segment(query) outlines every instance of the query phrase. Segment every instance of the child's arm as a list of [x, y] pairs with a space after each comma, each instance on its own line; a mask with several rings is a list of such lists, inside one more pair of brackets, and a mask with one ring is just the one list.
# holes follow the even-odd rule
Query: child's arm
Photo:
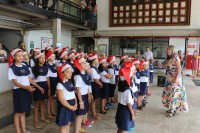
[[48, 96], [50, 96], [50, 92], [51, 88], [50, 90], [51, 85], [50, 87], [50, 81], [49, 77], [47, 77], [47, 81], [48, 89]]
[[98, 80], [100, 79], [93, 79], [96, 84], [101, 88], [103, 88], [103, 84]]
[[19, 83], [18, 83], [16, 79], [12, 79], [13, 82], [16, 87], [17, 85], [17, 87], [25, 89], [31, 92], [35, 91], [35, 90], [34, 86], [25, 86]]
[[37, 84], [36, 83], [29, 75], [29, 82], [40, 90], [43, 95], [44, 93], [44, 89], [42, 88]]
[[80, 105], [80, 109], [84, 109], [84, 102], [82, 101], [81, 90], [80, 91], [81, 88], [80, 87], [76, 87], [76, 91], [79, 102], [78, 104]]
[[65, 100], [63, 96], [63, 92], [62, 89], [57, 89], [57, 93], [58, 99], [62, 105], [70, 109], [70, 110], [74, 111], [78, 108], [74, 105], [75, 106], [72, 106]]
[[132, 117], [132, 120], [135, 121], [135, 117], [134, 112], [132, 108], [132, 106], [129, 102], [127, 105]]

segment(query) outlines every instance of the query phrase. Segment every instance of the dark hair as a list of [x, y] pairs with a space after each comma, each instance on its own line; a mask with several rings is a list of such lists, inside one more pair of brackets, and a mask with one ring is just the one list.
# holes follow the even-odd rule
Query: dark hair
[[59, 52], [57, 51], [54, 52], [54, 53], [56, 57], [56, 60], [60, 60]]
[[105, 68], [102, 63], [100, 64], [99, 65], [98, 69], [101, 73]]
[[32, 48], [29, 53], [30, 54], [32, 54], [33, 50]]
[[146, 49], [148, 48], [150, 47], [146, 47]]
[[96, 58], [92, 60], [88, 60], [88, 62], [92, 67], [92, 64]]
[[[40, 75], [39, 66], [40, 68], [39, 63], [39, 58], [37, 58], [35, 62], [35, 65], [32, 69], [32, 71], [35, 77], [35, 79]], [[46, 65], [45, 62], [44, 65]]]
[[121, 65], [125, 62], [124, 60], [126, 59], [122, 59], [120, 62], [120, 66]]

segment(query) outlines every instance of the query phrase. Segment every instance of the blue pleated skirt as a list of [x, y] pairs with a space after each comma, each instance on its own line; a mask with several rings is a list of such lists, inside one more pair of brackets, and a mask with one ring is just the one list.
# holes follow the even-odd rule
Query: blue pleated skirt
[[150, 72], [149, 79], [150, 77], [150, 83], [153, 83], [153, 72]]
[[110, 88], [110, 83], [106, 83], [102, 82], [103, 84], [103, 89], [101, 90], [102, 92], [102, 96], [101, 97], [102, 99], [109, 98], [109, 90], [110, 92], [109, 88], [110, 90], [109, 86]]
[[131, 129], [133, 129], [135, 125], [134, 120], [133, 122], [131, 114], [127, 106], [120, 104], [118, 104], [116, 115], [115, 120], [116, 124], [118, 128], [118, 129], [126, 131], [131, 131]]
[[[64, 106], [60, 103], [61, 102], [57, 100], [57, 113], [56, 120], [56, 124], [60, 126], [64, 126], [68, 125], [69, 122], [74, 122], [75, 120], [75, 111], [73, 111]], [[73, 100], [67, 100], [68, 103], [73, 106], [75, 105], [75, 99], [71, 99]]]
[[88, 113], [89, 107], [88, 94], [84, 95], [82, 95], [82, 100], [84, 103], [84, 109], [80, 109], [80, 106], [79, 101], [77, 96], [77, 99], [78, 107], [76, 111], [76, 114], [79, 115], [86, 115], [84, 114]]
[[44, 82], [37, 82], [38, 85], [44, 89], [44, 93], [43, 95], [39, 89], [36, 89], [33, 93], [33, 99], [34, 101], [43, 100], [47, 99], [48, 93], [48, 88], [47, 81], [42, 81]]
[[93, 99], [96, 99], [101, 98], [102, 94], [101, 90], [98, 85], [94, 82], [92, 82], [91, 85], [92, 89]]
[[146, 95], [147, 87], [147, 82], [140, 82], [140, 90], [139, 95], [142, 96]]
[[[137, 109], [137, 101], [135, 100], [134, 99], [133, 110]], [[137, 98], [138, 98], [138, 91], [134, 93], [134, 97]]]
[[24, 89], [20, 88], [16, 89], [13, 89], [13, 105], [14, 113], [25, 113], [30, 112], [31, 102], [31, 98], [32, 100], [31, 95], [32, 94], [28, 91]]
[[55, 95], [57, 83], [58, 83], [58, 77], [51, 77], [49, 78], [50, 80], [50, 84], [51, 90], [50, 93], [51, 91], [50, 95], [53, 96]]

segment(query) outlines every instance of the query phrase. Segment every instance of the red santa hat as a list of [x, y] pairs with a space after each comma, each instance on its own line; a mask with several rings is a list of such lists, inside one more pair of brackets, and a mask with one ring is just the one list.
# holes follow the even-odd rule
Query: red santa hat
[[55, 51], [60, 51], [62, 49], [60, 47], [56, 47], [54, 51], [57, 52]]
[[119, 70], [120, 81], [127, 81], [127, 82], [130, 87], [130, 81], [131, 83], [130, 79], [131, 75], [131, 68], [129, 67], [124, 67]]
[[48, 47], [45, 47], [45, 51], [48, 51], [50, 49], [54, 49], [50, 46], [46, 46]]
[[73, 48], [71, 48], [70, 51], [74, 53], [76, 53], [76, 50]]
[[121, 62], [122, 60], [128, 58], [126, 57], [128, 56], [124, 55], [120, 57]]
[[114, 62], [115, 60], [115, 56], [110, 55], [107, 60], [108, 64], [110, 64]]
[[82, 70], [81, 67], [81, 63], [85, 62], [87, 61], [83, 58], [77, 58], [74, 62], [75, 67], [79, 70], [81, 71]]
[[73, 53], [69, 53], [68, 56], [69, 59], [73, 57], [74, 56], [76, 55]]
[[140, 60], [140, 70], [142, 70], [143, 65], [148, 65], [149, 63], [149, 61]]
[[77, 52], [75, 53], [75, 57], [77, 57], [81, 55], [79, 54], [81, 53]]
[[59, 54], [61, 59], [62, 58], [67, 54], [68, 54], [67, 51], [63, 50], [62, 51], [61, 50]]
[[129, 61], [124, 63], [124, 67], [133, 67], [133, 62]]
[[43, 53], [39, 53], [34, 57], [37, 59], [42, 56], [44, 55], [45, 57], [45, 54]]
[[97, 58], [97, 55], [95, 54], [89, 54], [88, 56], [88, 60], [93, 60]]
[[24, 50], [17, 48], [15, 49], [13, 49], [10, 53], [10, 55], [8, 63], [9, 67], [10, 67], [13, 61], [14, 56], [17, 52], [22, 51]]
[[23, 56], [26, 55], [28, 55], [27, 51], [23, 51]]
[[62, 50], [67, 51], [69, 50], [69, 47], [63, 47]]
[[61, 81], [65, 80], [64, 79], [63, 74], [63, 72], [67, 69], [72, 67], [68, 64], [64, 63], [64, 64], [60, 66], [57, 68], [58, 72], [58, 75]]
[[100, 58], [99, 59], [99, 64], [104, 63], [102, 62], [106, 62], [106, 59], [102, 57]]
[[51, 51], [49, 51], [46, 55], [46, 60], [47, 60], [53, 56], [55, 56], [55, 54]]
[[133, 62], [135, 64], [140, 64], [140, 61], [136, 59], [134, 59]]
[[41, 48], [34, 48], [34, 50], [32, 51], [37, 52], [41, 52], [40, 49]]

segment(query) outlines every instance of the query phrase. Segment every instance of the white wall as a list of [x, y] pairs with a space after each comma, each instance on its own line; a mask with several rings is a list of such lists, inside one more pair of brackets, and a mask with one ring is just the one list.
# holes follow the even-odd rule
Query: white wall
[[1, 74], [0, 79], [0, 93], [7, 91], [12, 90], [12, 82], [8, 80], [8, 63], [0, 63], [0, 76]]
[[102, 44], [107, 46], [107, 50], [106, 55], [108, 55], [109, 47], [109, 38], [101, 38], [99, 39], [95, 39], [95, 51], [96, 49], [99, 53], [100, 49], [99, 50], [100, 47], [98, 46], [102, 45]]
[[[53, 38], [53, 36], [50, 30], [34, 30], [30, 31], [26, 31], [24, 38], [25, 41], [29, 52], [30, 50], [30, 42], [33, 41], [34, 41], [34, 48], [39, 48], [43, 47], [41, 45], [41, 37]], [[71, 31], [69, 30], [62, 30], [61, 33], [61, 41], [62, 47], [66, 47], [67, 46], [71, 47]]]
[[177, 53], [180, 49], [181, 50], [183, 54], [185, 51], [185, 38], [169, 38], [169, 45], [174, 45], [175, 46], [175, 50]]

